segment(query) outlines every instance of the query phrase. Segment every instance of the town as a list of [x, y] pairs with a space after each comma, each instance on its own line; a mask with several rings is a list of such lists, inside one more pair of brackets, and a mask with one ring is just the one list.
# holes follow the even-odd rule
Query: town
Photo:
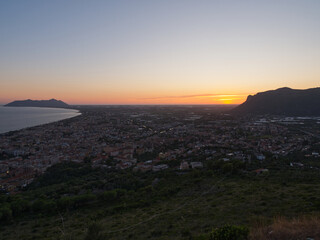
[[[34, 178], [41, 175], [51, 166], [58, 163], [69, 161], [80, 163], [89, 163], [95, 168], [124, 170], [129, 169], [136, 172], [175, 170], [179, 172], [195, 168], [206, 168], [209, 162], [216, 161], [228, 162], [235, 160], [249, 165], [254, 162], [264, 162], [270, 160], [284, 164], [280, 159], [286, 159], [285, 166], [289, 168], [318, 168], [318, 164], [311, 164], [319, 159], [320, 141], [320, 134], [319, 130], [320, 118], [296, 117], [274, 117], [270, 116], [256, 117], [238, 117], [229, 115], [227, 110], [208, 106], [93, 106], [91, 107], [79, 107], [81, 115], [70, 119], [8, 133], [0, 135], [0, 188], [2, 192], [15, 193], [20, 191], [34, 180]], [[259, 173], [269, 171], [262, 167], [253, 170]]]

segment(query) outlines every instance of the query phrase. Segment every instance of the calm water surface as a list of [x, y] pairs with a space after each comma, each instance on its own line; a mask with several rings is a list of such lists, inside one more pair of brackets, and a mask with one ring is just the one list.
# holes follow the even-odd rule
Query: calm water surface
[[6, 107], [0, 106], [0, 134], [3, 133], [16, 130], [39, 125], [53, 122], [73, 117], [77, 116], [81, 114], [78, 110], [69, 109], [53, 108], [48, 108], [26, 107]]

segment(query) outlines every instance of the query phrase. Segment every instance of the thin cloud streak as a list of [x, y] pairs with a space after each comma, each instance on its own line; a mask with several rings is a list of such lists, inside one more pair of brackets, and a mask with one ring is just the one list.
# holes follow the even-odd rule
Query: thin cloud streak
[[237, 97], [246, 96], [250, 94], [198, 94], [196, 95], [190, 95], [172, 96], [157, 97], [143, 98], [137, 98], [140, 99], [149, 100], [166, 99], [174, 99], [189, 98], [206, 97], [211, 97], [215, 98], [224, 97]]

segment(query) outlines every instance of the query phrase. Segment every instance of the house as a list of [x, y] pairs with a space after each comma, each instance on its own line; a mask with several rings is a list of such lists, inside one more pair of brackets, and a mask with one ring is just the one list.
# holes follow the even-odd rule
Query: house
[[261, 169], [257, 169], [252, 172], [258, 173], [257, 174], [257, 175], [268, 172], [270, 171], [267, 169], [259, 168]]
[[256, 158], [261, 161], [265, 160], [267, 158], [262, 154], [256, 154]]
[[147, 164], [140, 162], [142, 163], [138, 163], [136, 167], [133, 168], [134, 173], [135, 172], [139, 171], [144, 172], [146, 172], [152, 169], [152, 165], [151, 164]]
[[116, 167], [118, 169], [125, 169], [130, 168], [133, 164], [130, 162], [121, 162], [117, 164]]
[[168, 165], [166, 164], [159, 164], [161, 165], [157, 165], [153, 166], [152, 171], [156, 172], [159, 171], [163, 170], [168, 169]]
[[305, 165], [299, 162], [291, 162], [290, 165], [291, 167], [295, 166], [299, 167], [303, 167]]
[[203, 163], [201, 162], [191, 162], [190, 164], [193, 169], [196, 168], [203, 168]]
[[189, 169], [189, 165], [188, 162], [184, 161], [182, 162], [181, 162], [179, 170], [180, 169], [181, 170], [185, 170]]

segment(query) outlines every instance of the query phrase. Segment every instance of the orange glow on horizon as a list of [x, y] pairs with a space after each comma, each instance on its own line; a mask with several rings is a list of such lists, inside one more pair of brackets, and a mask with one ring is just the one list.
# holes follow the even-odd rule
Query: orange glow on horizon
[[17, 89], [12, 86], [7, 86], [7, 89], [1, 97], [0, 102], [4, 104], [17, 100], [24, 100], [28, 99], [37, 100], [45, 100], [55, 98], [53, 99], [61, 100], [71, 105], [156, 105], [192, 105], [203, 104], [207, 105], [212, 104], [240, 104], [244, 102], [249, 94], [253, 94], [245, 91], [245, 89], [222, 89], [206, 90], [202, 88], [197, 89], [187, 88], [175, 88], [169, 89], [166, 87], [155, 89], [148, 89], [147, 87], [133, 88], [125, 88], [125, 86], [111, 89], [106, 86], [98, 88], [94, 85], [90, 85], [87, 87], [79, 85], [74, 87], [70, 86], [60, 87], [62, 86], [38, 86], [32, 88], [29, 86]]
[[218, 104], [239, 104], [243, 103], [246, 99], [247, 95], [208, 95], [201, 95], [181, 96], [162, 97], [144, 98], [140, 98], [133, 96], [124, 97], [122, 96], [113, 96], [107, 97], [103, 95], [99, 95], [79, 96], [71, 96], [67, 97], [60, 95], [59, 96], [55, 95], [40, 95], [32, 97], [28, 96], [22, 96], [14, 98], [6, 99], [0, 99], [3, 104], [16, 100], [23, 100], [27, 99], [38, 100], [42, 100], [54, 98], [58, 100], [61, 100], [71, 105], [136, 105], [176, 105], [198, 105], [205, 104], [203, 105]]
[[66, 102], [70, 104], [106, 105], [110, 104], [111, 105], [136, 105], [134, 104], [141, 105], [173, 105], [177, 104], [186, 105], [191, 104], [189, 105], [197, 104], [201, 105], [202, 104], [206, 105], [211, 104], [239, 104], [243, 103], [246, 99], [247, 95], [216, 95], [214, 96], [210, 95], [206, 96], [202, 95], [195, 95], [191, 96], [177, 96], [165, 97], [143, 98], [130, 97], [126, 98], [116, 97], [112, 98], [98, 97], [90, 99], [86, 98], [80, 98], [66, 99]]

